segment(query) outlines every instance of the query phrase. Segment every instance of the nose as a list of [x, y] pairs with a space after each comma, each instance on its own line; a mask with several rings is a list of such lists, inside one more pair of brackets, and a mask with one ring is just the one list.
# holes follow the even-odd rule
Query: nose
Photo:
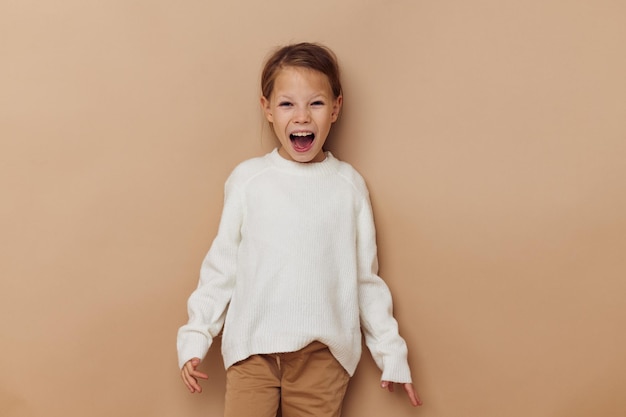
[[308, 108], [304, 107], [298, 107], [294, 115], [294, 121], [297, 123], [308, 123], [310, 120], [310, 113]]

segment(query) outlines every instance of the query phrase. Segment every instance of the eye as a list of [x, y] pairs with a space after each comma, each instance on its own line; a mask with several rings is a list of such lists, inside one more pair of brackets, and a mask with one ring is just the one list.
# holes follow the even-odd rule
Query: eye
[[325, 104], [322, 100], [318, 100], [313, 102], [310, 104], [313, 106], [324, 106]]
[[283, 101], [278, 104], [279, 107], [288, 107], [292, 106], [292, 103], [287, 101]]

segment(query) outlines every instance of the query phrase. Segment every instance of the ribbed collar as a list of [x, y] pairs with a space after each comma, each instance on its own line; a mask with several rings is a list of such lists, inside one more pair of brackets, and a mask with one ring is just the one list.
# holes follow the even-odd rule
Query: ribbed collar
[[302, 163], [289, 160], [282, 157], [278, 152], [278, 148], [275, 148], [273, 151], [266, 155], [270, 164], [279, 169], [286, 172], [297, 175], [313, 176], [318, 175], [326, 175], [336, 173], [340, 162], [334, 157], [330, 151], [325, 151], [326, 158], [322, 162]]

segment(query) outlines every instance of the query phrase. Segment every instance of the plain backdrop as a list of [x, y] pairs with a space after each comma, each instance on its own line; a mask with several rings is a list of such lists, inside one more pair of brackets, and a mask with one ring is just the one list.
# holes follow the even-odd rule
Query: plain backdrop
[[258, 106], [261, 63], [276, 46], [298, 41], [321, 41], [336, 51], [343, 69], [344, 109], [328, 143], [335, 155], [357, 167], [369, 185], [377, 224], [381, 275], [392, 289], [400, 328], [409, 345], [414, 381], [426, 405], [414, 410], [400, 391], [390, 395], [379, 388], [379, 372], [366, 351], [347, 396], [344, 416], [503, 417], [623, 417], [626, 413], [626, 97], [626, 2], [615, 0], [441, 0], [248, 1], [83, 0], [31, 1], [1, 0], [0, 9], [0, 411], [1, 417], [130, 416], [220, 416], [223, 408], [224, 374], [218, 342], [202, 366], [211, 376], [202, 395], [190, 395], [180, 381], [175, 348], [176, 331], [186, 320], [186, 299], [197, 284], [199, 265], [215, 234], [222, 205], [224, 180], [239, 161], [269, 152], [276, 144]]

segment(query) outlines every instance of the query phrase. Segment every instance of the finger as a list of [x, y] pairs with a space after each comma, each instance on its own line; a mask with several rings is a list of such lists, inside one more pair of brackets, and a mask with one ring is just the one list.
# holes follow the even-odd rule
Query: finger
[[198, 383], [197, 379], [193, 377], [188, 375], [187, 377], [187, 381], [191, 387], [192, 389], [191, 393], [192, 392], [193, 393], [197, 392], [200, 393], [202, 392], [202, 388]]
[[181, 376], [183, 381], [190, 393], [194, 393], [195, 391], [195, 389], [193, 385], [192, 386], [192, 382], [189, 378], [188, 372], [187, 372], [185, 368], [183, 368], [181, 372]]
[[199, 371], [195, 371], [195, 370], [191, 372], [190, 371], [190, 375], [194, 377], [195, 378], [206, 379], [204, 380], [208, 379], [208, 375]]
[[199, 365], [201, 361], [199, 358], [193, 358], [185, 364], [184, 367], [187, 370], [188, 374], [195, 378], [208, 379], [208, 375], [197, 370], [197, 368]]
[[412, 383], [404, 383], [404, 388], [407, 394], [412, 405], [416, 407], [416, 406], [420, 406], [422, 405], [422, 401], [421, 400], [417, 394]]
[[201, 392], [201, 388], [198, 383], [196, 378], [191, 375], [190, 367], [186, 366], [183, 370], [183, 378], [191, 393], [200, 392]]
[[199, 365], [199, 359], [192, 359], [185, 364], [181, 372], [184, 381], [191, 393], [197, 392], [201, 393], [202, 389], [198, 382], [197, 378], [208, 379], [208, 375], [201, 372], [195, 370], [195, 366]]
[[382, 381], [381, 384], [381, 388], [386, 389], [390, 392], [394, 392], [394, 383], [389, 381]]

